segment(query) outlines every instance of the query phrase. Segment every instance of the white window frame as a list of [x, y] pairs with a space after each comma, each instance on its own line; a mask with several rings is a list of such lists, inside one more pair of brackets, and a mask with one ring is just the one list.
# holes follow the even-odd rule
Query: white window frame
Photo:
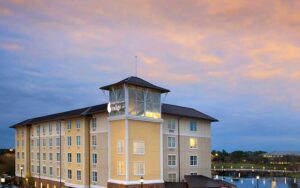
[[76, 144], [78, 148], [81, 144], [81, 137], [80, 136], [76, 136]]
[[[98, 181], [98, 172], [96, 171], [92, 171], [92, 182], [97, 183]], [[96, 177], [96, 181], [94, 178]], [[96, 176], [95, 175], [96, 173]]]
[[77, 170], [76, 173], [76, 179], [77, 181], [81, 181], [81, 179], [82, 175], [81, 170]]
[[[167, 163], [169, 167], [176, 167], [177, 163], [177, 158], [176, 154], [168, 154], [168, 163]], [[174, 161], [172, 160], [171, 162], [175, 162], [175, 164], [174, 165], [169, 163], [170, 160], [169, 157], [175, 157], [175, 160]]]
[[76, 121], [76, 129], [80, 129], [81, 127], [81, 121], [82, 120], [78, 119]]
[[[135, 140], [133, 143], [133, 154], [138, 155], [144, 155], [145, 153], [145, 142], [141, 140]], [[141, 148], [136, 148], [140, 143], [143, 147]], [[141, 150], [143, 151], [138, 151]]]
[[76, 156], [76, 161], [78, 164], [81, 163], [81, 153], [77, 153]]
[[68, 163], [72, 163], [72, 153], [67, 153], [67, 161]]
[[[144, 176], [145, 174], [145, 170], [146, 172], [145, 167], [145, 162], [143, 161], [134, 161], [133, 166], [134, 164], [134, 175], [137, 176]], [[137, 165], [142, 165], [143, 167], [143, 172], [137, 172], [138, 169], [136, 169], [137, 167]]]
[[72, 128], [72, 120], [67, 120], [67, 130], [71, 130]]
[[176, 129], [176, 123], [175, 119], [168, 119], [168, 129], [171, 130], [175, 131]]
[[97, 153], [92, 153], [92, 164], [95, 165], [98, 163], [98, 157]]
[[96, 130], [97, 128], [97, 119], [96, 118], [92, 118], [91, 123], [92, 130]]
[[72, 138], [73, 137], [69, 136], [67, 138], [67, 144], [69, 147], [72, 146]]
[[92, 145], [93, 147], [97, 146], [97, 139], [96, 135], [92, 135]]
[[[197, 122], [193, 120], [191, 120], [189, 126], [190, 124], [189, 128], [190, 132], [197, 132]], [[195, 127], [195, 131], [194, 129]]]
[[[170, 182], [176, 182], [177, 180], [177, 173], [168, 173], [168, 181]], [[170, 175], [175, 175], [175, 179], [172, 181], [170, 179]]]
[[70, 181], [72, 178], [72, 171], [73, 170], [69, 169], [67, 171], [67, 177]]
[[117, 143], [117, 154], [124, 154], [124, 149], [125, 145], [124, 144], [124, 140], [118, 140]]
[[[198, 156], [196, 155], [190, 155], [189, 158], [189, 165], [191, 166], [198, 166]], [[196, 165], [195, 164], [191, 164], [192, 162], [191, 157], [196, 157]]]
[[[176, 148], [176, 137], [174, 136], [168, 136], [168, 148], [172, 148], [172, 149]], [[173, 141], [174, 139], [174, 147], [172, 143], [170, 147], [170, 141], [169, 143], [170, 139], [169, 141], [170, 137]]]
[[53, 176], [53, 167], [49, 167], [49, 176]]

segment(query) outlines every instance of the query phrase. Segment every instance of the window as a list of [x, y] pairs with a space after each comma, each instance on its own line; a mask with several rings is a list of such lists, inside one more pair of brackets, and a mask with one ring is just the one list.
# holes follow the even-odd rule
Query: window
[[19, 140], [17, 140], [17, 147], [19, 147]]
[[77, 180], [80, 181], [81, 179], [81, 171], [79, 170], [77, 170]]
[[97, 144], [96, 139], [96, 135], [92, 135], [92, 146], [96, 146]]
[[24, 152], [22, 152], [22, 159], [24, 159]]
[[197, 166], [197, 156], [190, 156], [190, 165], [193, 166]]
[[97, 164], [97, 154], [92, 154], [92, 164]]
[[32, 165], [31, 168], [31, 172], [34, 173], [34, 165]]
[[52, 147], [53, 143], [52, 142], [52, 138], [49, 138], [49, 147]]
[[145, 145], [143, 141], [135, 141], [133, 144], [133, 150], [134, 154], [141, 154], [141, 155], [145, 153]]
[[176, 182], [176, 173], [172, 173], [168, 174], [168, 181], [171, 182]]
[[46, 129], [44, 125], [42, 129], [43, 131], [43, 135], [45, 135], [46, 131]]
[[118, 140], [117, 143], [117, 154], [123, 154], [124, 152], [124, 140]]
[[56, 161], [60, 161], [60, 153], [56, 153]]
[[109, 99], [111, 111], [109, 114], [110, 116], [123, 115], [125, 112], [125, 91], [124, 87], [113, 87], [109, 93]]
[[97, 173], [98, 172], [94, 171], [92, 173], [92, 182], [97, 182]]
[[138, 161], [140, 162], [134, 162], [134, 175], [136, 175], [140, 176], [146, 174], [144, 173], [145, 171], [145, 166], [144, 162]]
[[198, 174], [196, 173], [190, 173], [191, 176], [196, 176]]
[[24, 140], [22, 140], [22, 147], [24, 147]]
[[124, 161], [117, 161], [117, 175], [124, 175]]
[[72, 145], [72, 140], [71, 136], [68, 136], [67, 139], [67, 145], [70, 146]]
[[80, 136], [76, 136], [76, 142], [77, 146], [80, 146]]
[[93, 130], [96, 129], [97, 125], [96, 118], [92, 118], [92, 128]]
[[52, 126], [49, 122], [48, 129], [49, 127], [49, 135], [52, 135]]
[[40, 171], [40, 166], [37, 166], [37, 172], [39, 175]]
[[38, 151], [37, 155], [37, 159], [40, 160], [40, 153]]
[[168, 129], [173, 130], [177, 129], [175, 127], [175, 119], [168, 119]]
[[31, 146], [34, 147], [34, 140], [32, 138], [31, 142]]
[[60, 130], [61, 126], [60, 122], [57, 122], [56, 125], [56, 134], [59, 135], [60, 134]]
[[60, 176], [60, 168], [57, 168], [56, 171], [57, 178], [58, 177]]
[[68, 179], [72, 179], [72, 170], [68, 169], [67, 173], [68, 171], [67, 175], [68, 173]]
[[40, 139], [37, 139], [37, 145], [39, 148], [40, 144]]
[[43, 147], [47, 146], [46, 145], [46, 139], [43, 139]]
[[49, 167], [49, 175], [52, 176], [53, 174], [53, 167]]
[[176, 166], [176, 155], [168, 155], [168, 166]]
[[79, 129], [80, 129], [81, 125], [80, 124], [80, 120], [79, 118], [76, 122], [76, 128]]
[[168, 137], [168, 148], [176, 148], [176, 146], [175, 137]]
[[198, 145], [197, 142], [197, 138], [190, 138], [189, 141], [190, 149], [197, 149]]
[[71, 163], [72, 161], [72, 154], [70, 153], [67, 154], [68, 162]]
[[45, 162], [46, 158], [46, 153], [43, 153], [43, 159]]
[[59, 147], [60, 145], [60, 138], [58, 136], [56, 139], [56, 146]]
[[197, 131], [197, 125], [195, 121], [190, 121], [190, 131], [194, 131], [193, 132]]
[[34, 152], [31, 152], [31, 158], [33, 161], [34, 157]]
[[72, 126], [72, 122], [73, 121], [69, 120], [67, 122], [67, 129], [70, 130], [71, 130]]
[[37, 135], [40, 135], [40, 127], [37, 127]]
[[24, 136], [24, 127], [22, 130], [22, 136]]
[[17, 159], [21, 158], [20, 157], [20, 155], [18, 151], [17, 153]]
[[49, 153], [49, 160], [52, 161], [53, 159], [53, 154], [51, 153]]
[[77, 163], [81, 163], [81, 154], [79, 153], [77, 153], [76, 158]]
[[46, 166], [43, 166], [43, 174], [46, 174]]

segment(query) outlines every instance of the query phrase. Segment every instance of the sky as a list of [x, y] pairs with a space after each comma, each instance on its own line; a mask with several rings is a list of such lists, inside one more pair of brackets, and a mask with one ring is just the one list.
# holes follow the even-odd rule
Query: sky
[[0, 0], [0, 129], [1, 135], [0, 148], [14, 147], [14, 130], [7, 127], [25, 119], [102, 103], [107, 101], [98, 87], [135, 75], [135, 56], [138, 56], [137, 75], [155, 84], [172, 90], [163, 102], [191, 107], [217, 118], [220, 122], [212, 124], [212, 149], [232, 151], [237, 150], [290, 151], [300, 150], [300, 44], [300, 1], [294, 0], [225, 1], [169, 0], [164, 1], [132, 0], [117, 1], [93, 0], [84, 1], [78, 0], [68, 1]]

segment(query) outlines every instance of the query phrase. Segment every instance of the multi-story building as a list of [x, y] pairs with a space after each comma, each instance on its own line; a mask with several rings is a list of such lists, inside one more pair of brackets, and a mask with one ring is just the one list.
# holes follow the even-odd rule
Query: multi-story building
[[145, 187], [163, 187], [164, 181], [182, 181], [185, 175], [199, 174], [211, 177], [210, 145], [211, 141], [210, 126], [216, 119], [191, 108], [167, 104], [161, 104], [161, 95], [170, 91], [159, 87], [137, 77], [130, 77], [119, 82], [101, 88], [109, 96], [108, 104], [102, 104], [74, 110], [26, 120], [12, 126], [16, 131], [16, 176], [20, 177], [22, 168], [22, 178], [29, 178], [33, 179], [35, 187], [55, 188], [62, 187], [90, 187], [94, 188], [107, 187], [117, 188], [139, 186], [141, 178]]

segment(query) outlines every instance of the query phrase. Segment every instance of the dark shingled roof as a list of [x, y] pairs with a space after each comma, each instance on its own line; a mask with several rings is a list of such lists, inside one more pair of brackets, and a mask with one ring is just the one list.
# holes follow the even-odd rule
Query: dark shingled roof
[[109, 90], [112, 86], [116, 86], [120, 85], [125, 84], [133, 85], [143, 87], [160, 91], [161, 93], [165, 93], [170, 92], [170, 90], [154, 85], [138, 77], [130, 76], [132, 77], [129, 77], [113, 84], [107, 85], [100, 88], [101, 89], [105, 90]]
[[[78, 109], [73, 110], [59, 113], [43, 116], [29, 119], [21, 122], [14, 125], [10, 126], [10, 128], [14, 128], [20, 126], [29, 125], [35, 123], [39, 123], [47, 121], [52, 121], [65, 119], [74, 117], [90, 115], [101, 112], [106, 112], [107, 103], [102, 104]], [[162, 104], [162, 114], [166, 114], [179, 116], [207, 120], [213, 122], [218, 121], [218, 120], [203, 113], [191, 108], [173, 105], [167, 104]]]
[[214, 180], [210, 178], [200, 175], [185, 175], [184, 177], [187, 183], [189, 188], [221, 188], [225, 187], [232, 188], [236, 187], [236, 186], [227, 182], [218, 180]]

